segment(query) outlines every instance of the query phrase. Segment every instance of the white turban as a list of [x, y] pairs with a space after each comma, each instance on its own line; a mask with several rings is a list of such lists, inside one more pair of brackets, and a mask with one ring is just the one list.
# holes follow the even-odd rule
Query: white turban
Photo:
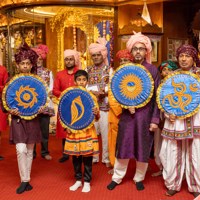
[[80, 55], [78, 51], [69, 49], [68, 49], [64, 51], [64, 59], [69, 56], [74, 56], [75, 60], [75, 64], [80, 70], [81, 68]]

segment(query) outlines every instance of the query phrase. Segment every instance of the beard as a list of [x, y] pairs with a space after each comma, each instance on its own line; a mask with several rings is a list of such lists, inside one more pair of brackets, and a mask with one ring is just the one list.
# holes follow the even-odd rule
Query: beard
[[74, 66], [70, 65], [69, 66], [67, 65], [66, 64], [66, 68], [67, 70], [71, 70], [76, 66], [72, 65]]

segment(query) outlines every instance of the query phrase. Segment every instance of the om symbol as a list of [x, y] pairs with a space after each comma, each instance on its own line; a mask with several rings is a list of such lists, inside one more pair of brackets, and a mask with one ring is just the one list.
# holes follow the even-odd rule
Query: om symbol
[[[174, 79], [172, 79], [172, 85], [174, 88], [174, 94], [169, 94], [164, 97], [162, 103], [163, 101], [163, 105], [167, 99], [168, 100], [171, 107], [176, 108], [180, 108], [183, 112], [187, 112], [188, 110], [184, 108], [192, 102], [192, 96], [189, 94], [185, 94], [187, 88], [184, 82], [176, 83], [175, 84]], [[196, 92], [198, 90], [197, 85], [198, 84], [191, 84], [190, 83], [189, 88], [191, 92]]]

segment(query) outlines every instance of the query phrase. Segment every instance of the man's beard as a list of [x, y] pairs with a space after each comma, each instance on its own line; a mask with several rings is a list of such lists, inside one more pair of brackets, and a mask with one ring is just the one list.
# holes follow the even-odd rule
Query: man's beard
[[67, 71], [68, 70], [72, 70], [75, 66], [66, 66]]

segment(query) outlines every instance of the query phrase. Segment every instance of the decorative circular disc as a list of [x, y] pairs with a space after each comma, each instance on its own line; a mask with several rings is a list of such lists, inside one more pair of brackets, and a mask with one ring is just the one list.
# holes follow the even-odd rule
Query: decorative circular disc
[[135, 106], [137, 108], [145, 106], [150, 100], [153, 94], [154, 86], [154, 82], [152, 77], [148, 70], [143, 66], [142, 65], [132, 64], [129, 63], [121, 66], [117, 69], [113, 76], [111, 80], [111, 90], [114, 97], [121, 105], [123, 107]]
[[198, 111], [200, 102], [200, 84], [198, 78], [198, 76], [190, 72], [186, 72], [180, 71], [172, 74], [167, 77], [159, 87], [157, 91], [157, 102], [160, 109], [164, 112], [175, 115], [179, 118], [185, 118], [191, 116]]
[[76, 132], [80, 130], [82, 131], [88, 128], [94, 121], [94, 115], [92, 111], [92, 109], [95, 105], [93, 98], [90, 93], [85, 90], [85, 88], [79, 87], [73, 87], [66, 89], [62, 94], [59, 100], [58, 110], [61, 123], [64, 128], [69, 128], [72, 132]]
[[47, 87], [43, 80], [38, 76], [37, 75], [29, 74], [19, 74], [15, 76], [6, 84], [6, 85], [3, 91], [3, 95], [2, 95], [4, 107], [8, 110], [18, 108], [18, 109], [20, 113], [20, 117], [28, 120], [32, 119], [37, 116], [37, 113], [40, 107], [46, 105], [48, 96], [47, 93]]

